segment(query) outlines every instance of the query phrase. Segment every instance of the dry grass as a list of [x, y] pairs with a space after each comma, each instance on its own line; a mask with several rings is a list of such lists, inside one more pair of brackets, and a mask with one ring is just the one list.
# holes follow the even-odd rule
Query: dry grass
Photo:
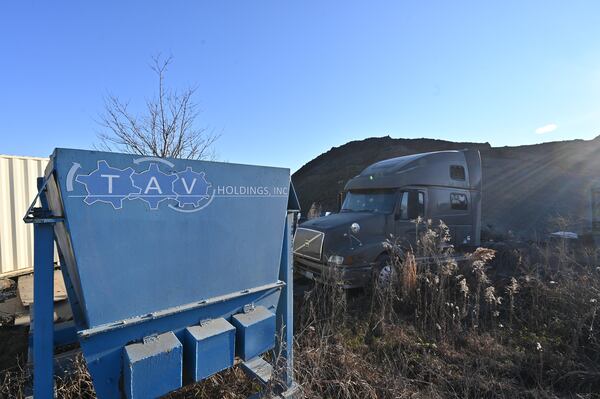
[[[563, 242], [553, 246], [531, 245], [528, 250], [495, 259], [495, 251], [480, 247], [459, 264], [452, 260], [453, 249], [447, 246], [449, 234], [446, 226], [419, 221], [421, 233], [414, 253], [403, 251], [392, 239], [387, 243], [392, 271], [387, 279], [376, 286], [370, 298], [359, 296], [340, 302], [349, 312], [344, 320], [323, 317], [298, 331], [296, 348], [298, 378], [303, 384], [308, 397], [359, 398], [399, 398], [404, 397], [483, 398], [595, 397], [600, 390], [600, 336], [598, 332], [598, 307], [600, 299], [600, 259], [598, 252], [589, 248], [575, 248]], [[510, 276], [497, 275], [496, 270], [507, 269], [498, 263], [508, 259], [516, 264], [507, 265], [515, 272]], [[313, 291], [326, 291], [332, 289], [316, 285]], [[317, 299], [324, 296], [310, 293], [307, 299]], [[308, 308], [321, 306], [309, 303]]]
[[31, 380], [31, 374], [28, 368], [22, 366], [20, 359], [17, 359], [16, 366], [4, 371], [0, 381], [0, 398], [4, 399], [5, 398], [9, 399], [16, 398], [25, 398], [25, 390], [27, 385]]

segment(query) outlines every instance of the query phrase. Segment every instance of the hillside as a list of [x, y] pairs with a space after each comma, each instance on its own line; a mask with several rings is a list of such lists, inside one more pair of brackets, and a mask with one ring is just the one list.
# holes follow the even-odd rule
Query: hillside
[[584, 230], [590, 218], [590, 188], [600, 177], [600, 136], [593, 140], [576, 140], [515, 147], [493, 147], [486, 143], [453, 142], [429, 139], [395, 139], [388, 136], [350, 142], [339, 147], [335, 147], [304, 165], [292, 177], [303, 210], [308, 210], [313, 202], [321, 203], [325, 210], [336, 210], [336, 194], [342, 190], [347, 180], [356, 175], [365, 167], [379, 160], [422, 152], [453, 149], [476, 148], [481, 152], [483, 167], [483, 226], [504, 234], [510, 230], [521, 236], [530, 237], [547, 230], [549, 221], [559, 215], [568, 218], [572, 224], [569, 228], [578, 231]]

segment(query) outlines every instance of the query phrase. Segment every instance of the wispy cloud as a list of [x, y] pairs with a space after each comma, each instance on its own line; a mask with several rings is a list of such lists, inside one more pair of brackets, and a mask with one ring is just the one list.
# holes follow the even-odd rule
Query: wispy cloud
[[540, 127], [536, 129], [535, 128], [535, 133], [540, 134], [540, 135], [543, 134], [549, 133], [557, 129], [558, 127], [559, 126], [553, 123], [552, 123]]

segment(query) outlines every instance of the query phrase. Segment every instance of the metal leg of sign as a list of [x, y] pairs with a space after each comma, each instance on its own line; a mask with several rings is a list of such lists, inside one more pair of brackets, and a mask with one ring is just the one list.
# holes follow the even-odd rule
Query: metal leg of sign
[[53, 336], [54, 332], [53, 317], [53, 277], [54, 273], [53, 256], [54, 245], [53, 234], [53, 225], [49, 223], [34, 223], [34, 335], [33, 339], [34, 343], [33, 359], [34, 363], [34, 398], [39, 399], [53, 398], [54, 394], [53, 373]]
[[294, 381], [293, 370], [293, 272], [292, 265], [293, 259], [291, 251], [291, 228], [293, 224], [294, 214], [290, 212], [287, 216], [285, 226], [285, 232], [282, 247], [280, 270], [280, 279], [286, 283], [279, 300], [277, 319], [277, 333], [281, 335], [279, 340], [277, 340], [276, 355], [281, 356], [284, 364], [281, 375], [277, 376], [283, 384], [281, 397], [290, 398], [294, 396], [298, 388]]
[[34, 398], [39, 399], [49, 399], [54, 397], [53, 365], [54, 331], [53, 317], [54, 313], [54, 225], [55, 219], [48, 218], [49, 213], [45, 192], [45, 180], [39, 177], [37, 181], [39, 199], [43, 207], [35, 209], [33, 218], [28, 218], [29, 214], [25, 216], [24, 221], [28, 223], [34, 222], [34, 277], [33, 331], [34, 390]]

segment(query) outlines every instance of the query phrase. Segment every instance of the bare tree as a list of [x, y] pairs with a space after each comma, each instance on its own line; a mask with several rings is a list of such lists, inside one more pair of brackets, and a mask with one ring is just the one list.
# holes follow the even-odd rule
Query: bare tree
[[158, 79], [158, 92], [153, 99], [146, 100], [146, 110], [140, 115], [133, 114], [129, 109], [128, 103], [122, 101], [114, 95], [108, 95], [105, 99], [105, 109], [98, 122], [105, 130], [97, 135], [101, 141], [100, 147], [106, 150], [161, 157], [168, 157], [194, 159], [215, 159], [213, 145], [220, 135], [203, 127], [196, 127], [196, 121], [200, 111], [192, 98], [196, 91], [196, 87], [189, 87], [180, 92], [165, 87], [165, 75], [173, 57], [163, 58], [160, 55], [152, 58], [151, 70], [155, 72]]

